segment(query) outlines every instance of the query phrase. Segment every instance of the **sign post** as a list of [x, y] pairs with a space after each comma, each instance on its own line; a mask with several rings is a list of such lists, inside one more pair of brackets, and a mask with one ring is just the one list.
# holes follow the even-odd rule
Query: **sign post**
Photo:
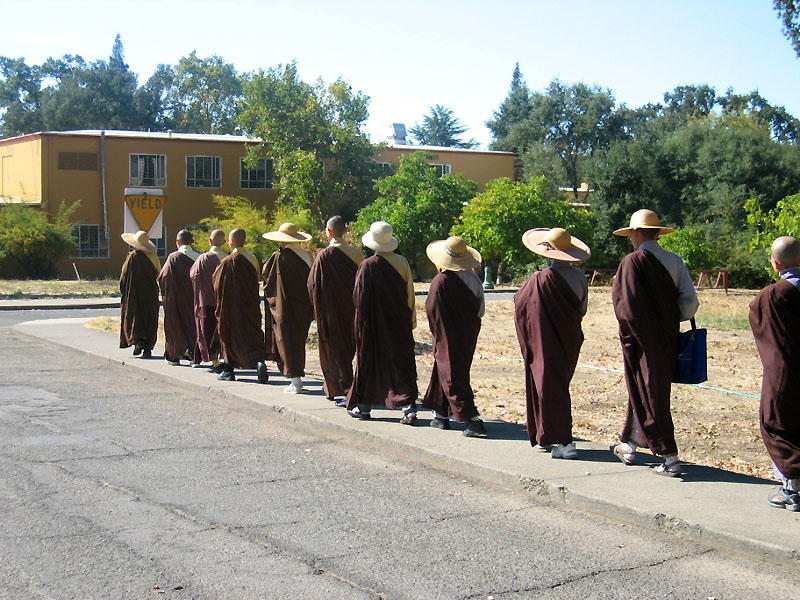
[[162, 221], [163, 209], [167, 200], [161, 189], [126, 188], [124, 198], [124, 219], [123, 228], [125, 233], [134, 233], [140, 230], [146, 231], [151, 239], [160, 239], [162, 235]]

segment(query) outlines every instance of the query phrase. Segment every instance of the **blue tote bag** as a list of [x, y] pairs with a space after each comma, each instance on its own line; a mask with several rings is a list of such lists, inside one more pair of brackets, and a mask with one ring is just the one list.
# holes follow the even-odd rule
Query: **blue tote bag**
[[679, 333], [678, 346], [678, 359], [672, 381], [678, 383], [698, 384], [707, 381], [707, 329], [698, 329], [694, 318], [691, 318], [691, 330]]

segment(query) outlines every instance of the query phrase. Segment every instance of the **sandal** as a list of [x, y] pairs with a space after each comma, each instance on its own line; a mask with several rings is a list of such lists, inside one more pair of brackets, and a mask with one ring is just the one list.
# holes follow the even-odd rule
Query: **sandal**
[[622, 448], [622, 444], [616, 444], [609, 447], [609, 448], [614, 455], [622, 462], [627, 466], [634, 465], [635, 453], [624, 452]]
[[665, 462], [655, 468], [654, 471], [655, 474], [664, 476], [673, 477], [679, 477], [683, 474], [681, 469], [681, 465], [679, 461], [675, 461], [667, 465]]

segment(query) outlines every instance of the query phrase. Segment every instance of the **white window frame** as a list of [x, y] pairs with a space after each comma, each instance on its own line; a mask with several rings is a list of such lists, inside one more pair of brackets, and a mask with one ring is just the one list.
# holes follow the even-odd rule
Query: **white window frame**
[[[76, 246], [69, 258], [84, 259], [105, 259], [109, 258], [109, 245], [102, 226], [98, 224], [73, 224], [71, 228], [73, 237], [76, 238]], [[96, 241], [96, 247], [91, 247], [93, 241]], [[84, 244], [90, 245], [85, 249]]]
[[452, 172], [452, 164], [434, 163], [427, 163], [436, 169], [439, 177], [446, 175], [450, 175]]
[[[167, 187], [167, 154], [129, 153], [129, 185], [132, 187]], [[146, 161], [147, 157], [154, 157], [154, 172], [152, 178], [145, 178]], [[147, 183], [147, 181], [152, 181], [152, 183]]]
[[[259, 158], [256, 168], [251, 169], [246, 166], [244, 157], [240, 157], [240, 189], [273, 189], [274, 181], [274, 168], [272, 164], [272, 159], [268, 158]], [[251, 179], [252, 174], [258, 171], [258, 165], [264, 160], [264, 185], [253, 185], [260, 182], [256, 179]], [[271, 178], [267, 177], [271, 174]], [[266, 167], [269, 163], [269, 168]]]
[[[221, 157], [208, 155], [188, 155], [185, 157], [186, 167], [186, 188], [220, 189], [222, 185]], [[210, 159], [210, 164], [211, 178], [199, 178], [197, 175], [197, 165], [198, 159]], [[198, 181], [206, 182], [210, 182], [210, 185], [199, 184]]]

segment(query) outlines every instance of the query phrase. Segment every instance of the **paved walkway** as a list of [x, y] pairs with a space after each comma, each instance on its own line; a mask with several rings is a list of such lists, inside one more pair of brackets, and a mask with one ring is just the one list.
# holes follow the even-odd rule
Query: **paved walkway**
[[[530, 448], [524, 428], [510, 423], [487, 421], [489, 439], [463, 438], [459, 423], [450, 432], [430, 429], [427, 411], [422, 411], [418, 427], [398, 425], [399, 411], [374, 409], [372, 421], [356, 421], [323, 397], [320, 380], [306, 379], [307, 393], [301, 395], [283, 394], [287, 380], [271, 369], [268, 385], [258, 385], [255, 371], [243, 371], [236, 382], [221, 382], [203, 369], [170, 366], [158, 357], [146, 361], [131, 356], [131, 349], [119, 350], [116, 335], [85, 327], [85, 319], [69, 319], [32, 321], [16, 325], [16, 330], [123, 365], [252, 404], [339, 435], [345, 435], [361, 443], [385, 448], [412, 460], [425, 462], [457, 475], [474, 476], [508, 488], [526, 490], [541, 499], [683, 537], [731, 552], [781, 565], [800, 572], [800, 514], [773, 508], [766, 503], [766, 496], [778, 487], [774, 482], [703, 466], [687, 465], [683, 480], [656, 476], [650, 471], [658, 462], [647, 454], [640, 455], [637, 466], [627, 467], [613, 457], [606, 446], [579, 441], [577, 461], [553, 460], [549, 454]], [[159, 344], [153, 354], [159, 357], [164, 348]]]

